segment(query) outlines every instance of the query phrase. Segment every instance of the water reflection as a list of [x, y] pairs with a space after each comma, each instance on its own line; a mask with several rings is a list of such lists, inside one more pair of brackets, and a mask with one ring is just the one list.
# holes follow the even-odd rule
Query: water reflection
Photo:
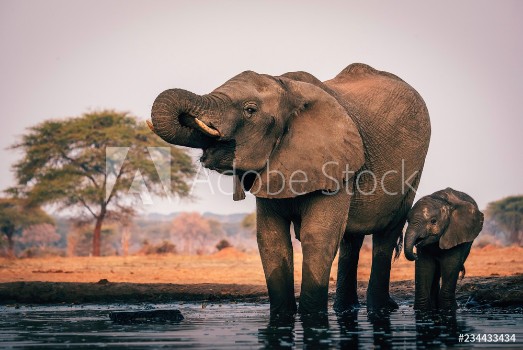
[[[391, 312], [386, 312], [366, 314], [365, 310], [354, 310], [329, 317], [336, 319], [335, 326], [330, 324], [328, 315], [305, 316], [298, 316], [298, 321], [293, 317], [282, 317], [270, 319], [266, 327], [259, 330], [258, 335], [259, 343], [263, 345], [263, 349], [286, 348], [295, 348], [326, 349], [334, 347], [342, 349], [350, 349], [367, 348], [370, 344], [374, 344], [375, 348], [388, 349], [393, 347], [393, 328], [391, 324]], [[359, 316], [362, 321], [358, 320]]]
[[154, 308], [179, 309], [186, 319], [178, 323], [150, 322], [139, 324], [122, 325], [112, 322], [108, 316], [109, 311], [138, 310], [144, 309], [143, 305], [92, 305], [70, 306], [23, 306], [19, 308], [0, 306], [0, 346], [9, 348], [20, 347], [56, 348], [67, 347], [124, 346], [128, 349], [150, 347], [213, 349], [249, 348], [274, 349], [308, 348], [313, 349], [338, 348], [345, 349], [391, 348], [398, 349], [421, 349], [475, 345], [459, 343], [459, 334], [497, 333], [515, 334], [515, 343], [503, 345], [515, 347], [523, 345], [523, 319], [522, 310], [505, 311], [501, 309], [479, 310], [459, 310], [457, 314], [448, 315], [416, 314], [408, 305], [400, 305], [399, 310], [389, 313], [376, 313], [368, 314], [365, 308], [338, 315], [332, 312], [326, 315], [310, 317], [292, 317], [269, 319], [267, 304], [237, 303], [210, 304], [203, 308], [198, 304], [156, 304]]
[[358, 309], [354, 309], [337, 315], [337, 322], [339, 326], [340, 332], [340, 342], [339, 347], [342, 349], [358, 349], [360, 329], [358, 323]]
[[[298, 348], [323, 349], [333, 348], [348, 349], [365, 349], [372, 345], [376, 348], [383, 349], [399, 348], [403, 349], [430, 348], [442, 346], [468, 345], [459, 343], [459, 334], [472, 333], [474, 328], [467, 326], [464, 320], [457, 321], [456, 313], [446, 315], [414, 313], [411, 308], [405, 307], [399, 311], [384, 311], [367, 313], [365, 309], [355, 310], [336, 315], [325, 315], [310, 317], [283, 317], [270, 319], [266, 327], [259, 329], [258, 334], [258, 341], [263, 349], [286, 348]], [[331, 324], [334, 318], [336, 320], [335, 324]]]
[[330, 335], [329, 322], [328, 318], [326, 314], [313, 315], [315, 316], [308, 315], [304, 315], [300, 317], [303, 329], [303, 338], [304, 348], [313, 349], [327, 349], [329, 348], [331, 336]]
[[391, 312], [387, 310], [375, 312], [369, 312], [367, 316], [368, 320], [372, 325], [373, 329], [373, 342], [376, 347], [382, 349], [387, 349], [392, 348], [392, 341], [391, 318]]
[[263, 345], [263, 349], [286, 348], [293, 348], [297, 345], [296, 338], [299, 338], [299, 343], [303, 342], [303, 348], [318, 349], [326, 349], [330, 348], [331, 338], [328, 315], [326, 314], [318, 315], [306, 315], [298, 316], [301, 327], [296, 331], [295, 326], [296, 320], [295, 316], [288, 316], [271, 318], [267, 326], [259, 330], [258, 335], [259, 343]]
[[418, 345], [425, 347], [431, 347], [444, 345], [449, 346], [453, 346], [459, 344], [459, 334], [472, 333], [473, 329], [466, 325], [465, 321], [458, 322], [455, 312], [445, 314], [441, 314], [429, 312], [415, 312], [416, 328], [416, 341]]
[[295, 321], [294, 315], [285, 315], [287, 316], [275, 317], [271, 317], [266, 328], [259, 329], [258, 334], [259, 343], [263, 345], [262, 349], [272, 349], [279, 348], [283, 349], [287, 348], [289, 349], [294, 347], [295, 343], [294, 335]]

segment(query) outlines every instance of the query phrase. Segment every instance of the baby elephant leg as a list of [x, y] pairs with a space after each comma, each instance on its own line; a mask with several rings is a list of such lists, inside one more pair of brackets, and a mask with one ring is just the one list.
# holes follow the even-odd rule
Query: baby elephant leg
[[441, 276], [442, 280], [441, 287], [438, 299], [438, 305], [440, 310], [455, 311], [457, 308], [456, 297], [455, 297], [457, 282], [462, 267], [470, 249], [471, 243], [467, 242], [445, 251], [440, 259]]
[[422, 311], [428, 311], [436, 307], [435, 303], [437, 296], [432, 295], [436, 292], [435, 287], [435, 283], [439, 283], [439, 270], [436, 259], [429, 254], [425, 253], [420, 249], [415, 265], [415, 296], [414, 309]]

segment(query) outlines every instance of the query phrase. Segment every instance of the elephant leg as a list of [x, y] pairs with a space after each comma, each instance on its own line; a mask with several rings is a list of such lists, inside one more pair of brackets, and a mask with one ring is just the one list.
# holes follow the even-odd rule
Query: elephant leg
[[438, 302], [440, 287], [441, 272], [439, 263], [437, 262], [436, 261], [434, 276], [430, 293], [430, 301], [431, 309], [435, 310], [438, 309]]
[[365, 236], [346, 233], [341, 241], [339, 250], [336, 292], [336, 297], [334, 305], [334, 310], [339, 313], [357, 308], [359, 304], [357, 292], [357, 270], [360, 250]]
[[294, 292], [294, 276], [293, 253], [290, 232], [290, 221], [281, 215], [282, 213], [276, 207], [276, 202], [268, 199], [257, 198], [257, 240], [262, 263], [265, 275], [269, 296], [271, 316], [283, 315], [296, 313], [296, 304]]
[[401, 227], [390, 230], [385, 230], [381, 232], [374, 233], [372, 238], [373, 244], [371, 274], [367, 291], [367, 307], [368, 311], [383, 309], [397, 309], [398, 305], [389, 295], [390, 274], [392, 255], [402, 231]]
[[438, 268], [437, 265], [437, 261], [429, 254], [425, 253], [419, 248], [418, 254], [418, 258], [415, 263], [415, 294], [414, 309], [422, 311], [430, 311], [437, 303], [434, 299], [434, 284], [436, 281], [436, 274], [437, 276], [437, 282], [439, 287], [439, 274], [436, 273]]
[[441, 268], [441, 286], [438, 298], [438, 306], [440, 310], [451, 311], [455, 311], [457, 308], [455, 293], [458, 279], [461, 268], [464, 262], [464, 259], [462, 246], [457, 246], [445, 251], [442, 255], [440, 264]]
[[300, 296], [299, 311], [303, 314], [327, 312], [329, 278], [333, 260], [337, 252], [346, 225], [350, 199], [350, 194], [340, 190], [338, 193], [330, 195], [315, 194], [311, 196], [306, 196], [300, 200], [300, 208], [302, 219], [300, 237], [302, 245], [303, 259], [301, 292]]

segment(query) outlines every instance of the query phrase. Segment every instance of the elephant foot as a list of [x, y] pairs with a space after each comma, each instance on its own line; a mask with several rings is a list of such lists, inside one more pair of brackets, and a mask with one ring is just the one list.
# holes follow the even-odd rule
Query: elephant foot
[[270, 318], [273, 319], [285, 319], [292, 318], [296, 315], [297, 311], [296, 303], [290, 302], [292, 303], [281, 305], [277, 307], [271, 305], [270, 310]]
[[349, 301], [343, 302], [336, 300], [334, 304], [333, 308], [337, 315], [342, 315], [346, 313], [351, 313], [351, 314], [355, 311], [357, 311], [361, 307], [360, 303], [356, 300], [357, 301]]
[[356, 305], [356, 306], [345, 308], [347, 309], [339, 310], [333, 310], [337, 313], [336, 314], [337, 317], [342, 319], [348, 317], [356, 317], [357, 314], [358, 316], [358, 310], [360, 309], [360, 305]]
[[299, 304], [301, 305], [298, 308], [298, 313], [301, 317], [305, 317], [317, 315], [327, 315], [327, 308], [325, 307], [318, 307]]
[[282, 326], [290, 323], [294, 321], [297, 312], [295, 311], [282, 311], [278, 312], [270, 312], [270, 324], [274, 326], [278, 325]]
[[424, 313], [430, 313], [436, 310], [437, 312], [437, 308], [432, 308], [430, 304], [416, 304], [415, 302], [414, 306], [414, 310], [417, 312]]
[[359, 310], [360, 306], [356, 285], [355, 284], [350, 288], [345, 288], [338, 286], [335, 297], [333, 308], [337, 314], [342, 313], [348, 310]]
[[381, 298], [373, 298], [368, 296], [367, 299], [367, 311], [370, 312], [374, 312], [378, 311], [383, 310], [391, 311], [396, 310], [399, 308], [398, 304], [389, 296]]
[[302, 316], [327, 314], [328, 307], [327, 298], [327, 293], [304, 293], [302, 288], [302, 295], [301, 293], [298, 309], [298, 313]]
[[293, 317], [297, 312], [297, 307], [296, 302], [293, 295], [291, 298], [275, 298], [279, 295], [276, 295], [276, 297], [270, 298], [270, 318], [284, 318]]
[[321, 313], [307, 314], [300, 314], [299, 318], [302, 323], [304, 328], [328, 328], [328, 314], [325, 312], [319, 312]]
[[451, 314], [456, 312], [458, 308], [457, 302], [453, 301], [455, 302], [448, 303], [444, 303], [437, 309], [442, 313], [446, 313]]

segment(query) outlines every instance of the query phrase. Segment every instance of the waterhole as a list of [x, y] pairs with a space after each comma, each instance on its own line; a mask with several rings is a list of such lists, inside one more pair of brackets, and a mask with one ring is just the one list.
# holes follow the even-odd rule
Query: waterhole
[[[368, 315], [365, 308], [339, 318], [333, 311], [325, 317], [302, 318], [298, 316], [284, 320], [270, 321], [268, 303], [227, 303], [203, 303], [139, 304], [104, 304], [33, 306], [0, 306], [0, 348], [92, 348], [96, 347], [133, 349], [148, 348], [215, 349], [253, 349], [294, 348], [328, 349], [333, 348], [361, 349], [378, 348], [411, 349], [442, 347], [493, 346], [501, 348], [517, 348], [523, 346], [523, 311], [519, 309], [458, 310], [455, 317], [417, 317], [409, 305], [400, 305], [399, 309], [389, 314], [381, 315]], [[146, 310], [150, 309], [179, 309], [185, 318], [179, 322], [147, 322], [136, 324], [118, 324], [111, 321], [108, 314], [112, 311]], [[514, 334], [514, 341], [505, 344], [489, 342], [459, 342], [460, 334]]]

